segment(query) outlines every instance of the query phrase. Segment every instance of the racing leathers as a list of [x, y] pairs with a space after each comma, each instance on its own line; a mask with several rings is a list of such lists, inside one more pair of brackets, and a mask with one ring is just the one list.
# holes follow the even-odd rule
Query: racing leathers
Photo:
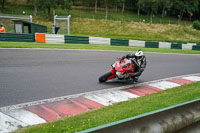
[[137, 81], [139, 77], [142, 73], [146, 67], [147, 63], [146, 58], [144, 55], [140, 57], [136, 56], [133, 54], [127, 54], [127, 55], [122, 57], [122, 59], [126, 58], [131, 60], [135, 67], [135, 70], [132, 77], [134, 77], [135, 81]]

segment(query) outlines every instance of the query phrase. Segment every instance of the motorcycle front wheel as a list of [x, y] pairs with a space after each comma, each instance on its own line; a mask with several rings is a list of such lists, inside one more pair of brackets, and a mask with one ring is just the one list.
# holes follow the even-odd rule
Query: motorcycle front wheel
[[106, 73], [103, 75], [99, 77], [99, 82], [106, 82], [109, 78], [109, 77], [113, 75], [111, 74], [113, 73], [109, 72], [107, 73]]

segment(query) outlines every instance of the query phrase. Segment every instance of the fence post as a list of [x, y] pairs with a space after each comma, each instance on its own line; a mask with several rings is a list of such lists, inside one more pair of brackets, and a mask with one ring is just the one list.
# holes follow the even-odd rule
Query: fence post
[[32, 15], [30, 15], [30, 21], [32, 24]]
[[68, 37], [70, 34], [70, 19], [71, 15], [70, 14], [67, 18], [68, 30]]

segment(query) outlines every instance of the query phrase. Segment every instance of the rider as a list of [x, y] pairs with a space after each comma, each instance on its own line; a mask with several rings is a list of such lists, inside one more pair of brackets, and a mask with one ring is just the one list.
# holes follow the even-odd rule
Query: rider
[[139, 50], [134, 54], [127, 54], [127, 55], [122, 57], [122, 59], [126, 58], [131, 60], [132, 62], [135, 66], [135, 70], [132, 77], [135, 77], [132, 79], [136, 82], [137, 82], [140, 75], [141, 75], [145, 68], [147, 64], [146, 59], [146, 58], [143, 53], [141, 49]]

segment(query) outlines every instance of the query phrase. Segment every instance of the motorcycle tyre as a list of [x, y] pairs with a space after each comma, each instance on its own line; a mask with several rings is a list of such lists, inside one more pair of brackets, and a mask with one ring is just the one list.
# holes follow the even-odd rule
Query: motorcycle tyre
[[110, 72], [106, 73], [103, 75], [99, 77], [99, 81], [100, 83], [105, 82], [107, 81], [110, 76], [112, 76], [112, 74], [113, 73]]

